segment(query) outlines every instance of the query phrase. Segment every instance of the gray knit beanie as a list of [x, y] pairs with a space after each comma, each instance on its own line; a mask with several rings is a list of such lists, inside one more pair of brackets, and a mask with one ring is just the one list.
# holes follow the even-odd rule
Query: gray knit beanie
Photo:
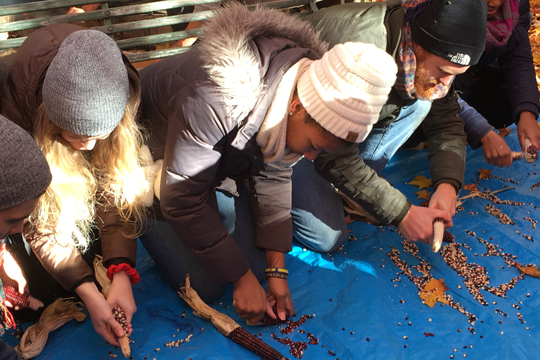
[[24, 202], [38, 197], [43, 194], [49, 185], [52, 179], [48, 164], [43, 154], [34, 140], [29, 134], [17, 125], [4, 117], [0, 115], [0, 210], [4, 210], [18, 205]]
[[59, 48], [58, 52], [48, 68], [44, 81], [42, 91], [42, 98], [46, 113], [55, 124], [61, 128], [79, 135], [92, 136], [104, 135], [114, 130], [121, 120], [124, 114], [129, 94], [129, 79], [119, 48], [109, 36], [97, 30], [81, 30], [73, 33], [64, 40]]

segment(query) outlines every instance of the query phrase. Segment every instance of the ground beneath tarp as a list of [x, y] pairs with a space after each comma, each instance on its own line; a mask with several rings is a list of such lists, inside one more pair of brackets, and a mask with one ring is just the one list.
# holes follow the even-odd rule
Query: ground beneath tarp
[[[539, 279], [527, 277], [510, 290], [506, 299], [481, 291], [489, 305], [485, 306], [477, 302], [466, 288], [463, 279], [444, 262], [440, 254], [431, 253], [427, 245], [419, 244], [418, 256], [430, 264], [433, 276], [446, 282], [448, 294], [478, 318], [474, 325], [469, 324], [467, 317], [452, 307], [438, 304], [432, 309], [421, 303], [416, 285], [403, 275], [387, 254], [394, 247], [408, 264], [415, 265], [419, 262], [409, 253], [404, 253], [400, 236], [387, 227], [381, 228], [356, 222], [348, 226], [358, 240], [347, 242], [343, 249], [331, 255], [313, 253], [296, 246], [287, 257], [287, 266], [290, 271], [289, 282], [298, 317], [304, 314], [315, 314], [290, 335], [281, 335], [277, 326], [247, 328], [254, 334], [261, 334], [262, 339], [293, 360], [288, 347], [271, 338], [271, 333], [297, 341], [308, 342], [307, 336], [296, 330], [312, 333], [319, 341], [319, 345], [308, 345], [303, 354], [303, 359], [447, 359], [451, 358], [486, 359], [540, 359], [539, 326], [540, 315]], [[497, 286], [519, 275], [517, 268], [509, 268], [499, 256], [483, 257], [487, 247], [465, 231], [474, 231], [478, 237], [504, 248], [504, 252], [517, 255], [516, 262], [540, 264], [540, 236], [527, 217], [540, 221], [540, 210], [528, 203], [540, 205], [540, 187], [530, 191], [532, 185], [540, 180], [533, 172], [540, 168], [522, 160], [505, 169], [496, 168], [484, 162], [482, 151], [469, 151], [467, 158], [466, 184], [478, 180], [478, 168], [492, 169], [494, 175], [520, 183], [514, 184], [495, 178], [480, 181], [478, 188], [496, 190], [508, 185], [516, 188], [496, 194], [502, 200], [524, 201], [525, 205], [494, 204], [515, 221], [515, 225], [505, 225], [483, 208], [491, 201], [477, 198], [467, 199], [454, 219], [453, 233], [458, 243], [470, 245], [471, 250], [462, 248], [469, 261], [487, 267], [491, 286]], [[138, 267], [142, 281], [133, 287], [138, 309], [133, 320], [133, 359], [255, 359], [259, 358], [218, 333], [210, 323], [196, 317], [157, 271], [144, 249], [140, 245]], [[50, 335], [46, 348], [37, 359], [107, 359], [110, 352], [122, 358], [120, 350], [107, 345], [93, 329], [92, 322], [88, 319], [81, 323], [70, 322]], [[406, 184], [419, 174], [430, 178], [425, 150], [417, 151], [408, 150], [399, 152], [385, 170], [385, 178], [404, 193], [418, 206], [423, 200], [415, 200], [418, 187]], [[244, 325], [232, 306], [232, 288], [230, 288], [214, 307]], [[173, 348], [165, 347], [165, 343], [185, 338], [190, 334], [194, 334], [190, 341]], [[519, 144], [514, 130], [506, 139], [513, 150], [519, 150]], [[3, 338], [13, 346], [18, 342], [15, 338], [6, 334]], [[526, 239], [523, 234], [536, 238], [534, 242]]]

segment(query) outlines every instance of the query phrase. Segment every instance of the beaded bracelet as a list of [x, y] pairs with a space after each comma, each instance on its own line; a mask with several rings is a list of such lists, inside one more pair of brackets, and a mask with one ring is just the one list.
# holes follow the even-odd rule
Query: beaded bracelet
[[271, 267], [273, 268], [265, 268], [266, 278], [274, 277], [276, 278], [287, 279], [288, 277], [288, 270], [283, 268]]

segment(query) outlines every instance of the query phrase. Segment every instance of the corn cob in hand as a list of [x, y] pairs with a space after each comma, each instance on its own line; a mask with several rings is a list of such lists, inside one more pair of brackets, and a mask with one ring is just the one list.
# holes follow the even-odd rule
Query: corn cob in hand
[[129, 358], [131, 353], [130, 348], [129, 330], [126, 316], [122, 308], [116, 305], [113, 309], [113, 314], [115, 319], [122, 327], [124, 331], [124, 336], [118, 339], [118, 344], [119, 342], [124, 357]]
[[13, 307], [17, 309], [17, 307], [21, 309], [29, 308], [33, 310], [37, 310], [45, 305], [39, 300], [28, 294], [20, 294], [14, 287], [10, 286], [4, 286], [4, 292], [6, 301], [10, 303]]
[[538, 158], [538, 150], [536, 146], [531, 143], [529, 139], [525, 139], [525, 160], [530, 163], [531, 163], [535, 162]]
[[438, 252], [440, 249], [442, 244], [444, 233], [445, 223], [444, 219], [440, 218], [436, 218], [433, 223], [434, 231], [434, 236], [433, 241], [431, 245], [431, 250], [434, 252]]

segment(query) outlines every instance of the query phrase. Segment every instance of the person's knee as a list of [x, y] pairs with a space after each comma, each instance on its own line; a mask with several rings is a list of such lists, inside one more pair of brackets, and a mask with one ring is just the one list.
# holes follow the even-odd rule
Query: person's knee
[[[299, 241], [305, 246], [311, 250], [318, 252], [325, 253], [329, 253], [333, 252], [339, 248], [340, 246], [344, 244], [347, 238], [347, 230], [345, 226], [345, 229], [338, 230], [327, 228], [323, 229], [319, 229], [316, 233], [312, 233], [311, 236], [307, 236], [304, 234], [295, 234], [295, 238]], [[317, 238], [313, 238], [314, 235]]]

